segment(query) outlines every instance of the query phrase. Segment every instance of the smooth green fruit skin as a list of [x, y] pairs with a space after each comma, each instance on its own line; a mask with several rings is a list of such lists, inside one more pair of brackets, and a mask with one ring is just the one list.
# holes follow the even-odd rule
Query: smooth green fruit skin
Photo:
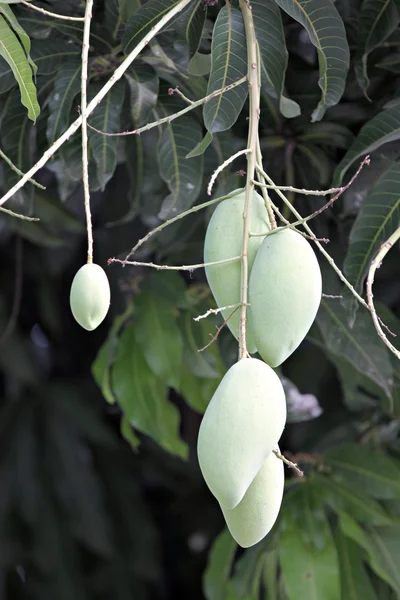
[[[223, 260], [240, 256], [242, 252], [243, 236], [243, 216], [245, 204], [245, 191], [232, 198], [222, 201], [217, 207], [210, 220], [206, 234], [204, 248], [204, 263]], [[241, 274], [241, 260], [230, 263], [205, 267], [207, 280], [216, 302], [219, 307], [235, 305], [240, 303]], [[262, 197], [254, 191], [252, 201], [251, 233], [262, 233], [270, 230], [268, 215]], [[249, 238], [248, 257], [248, 264], [249, 274], [258, 249], [264, 238], [262, 236]], [[240, 309], [238, 309], [226, 323], [237, 340], [239, 336], [240, 320]], [[250, 353], [257, 352], [251, 327], [247, 325], [246, 337], [247, 349]], [[223, 319], [227, 319], [234, 309], [221, 310]]]
[[270, 366], [275, 367], [284, 362], [302, 342], [309, 330], [316, 316], [322, 296], [322, 281], [320, 268], [315, 254], [309, 242], [297, 232], [287, 229], [280, 229], [275, 233], [270, 235], [262, 242], [253, 265], [249, 280], [248, 298], [249, 302], [248, 315], [259, 354]]
[[254, 358], [244, 358], [230, 368], [220, 383], [207, 408], [200, 427], [198, 439], [198, 459], [203, 476], [211, 492], [224, 507], [232, 509], [239, 504], [250, 484], [280, 438], [284, 428], [286, 419], [286, 403], [284, 391], [280, 380], [274, 371], [262, 361]]
[[221, 507], [227, 526], [232, 536], [241, 547], [247, 548], [256, 544], [267, 535], [272, 528], [278, 516], [282, 501], [284, 488], [284, 467], [283, 462], [271, 453], [250, 485], [240, 503], [233, 509], [228, 509]]
[[83, 266], [78, 270], [73, 280], [70, 293], [70, 305], [72, 313], [76, 321], [86, 330], [91, 331], [97, 328], [106, 316], [110, 305], [110, 285], [105, 271], [97, 264], [90, 263]]

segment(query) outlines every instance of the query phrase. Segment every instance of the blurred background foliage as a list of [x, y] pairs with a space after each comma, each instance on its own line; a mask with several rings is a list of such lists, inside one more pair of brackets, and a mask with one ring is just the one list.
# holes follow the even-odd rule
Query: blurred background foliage
[[[112, 264], [107, 270], [112, 289], [112, 305], [106, 321], [91, 335], [78, 327], [69, 311], [69, 286], [86, 253], [79, 133], [70, 139], [36, 176], [46, 191], [28, 184], [5, 205], [13, 211], [41, 218], [34, 224], [0, 213], [0, 598], [7, 600], [167, 600], [179, 597], [212, 600], [374, 600], [394, 600], [400, 597], [400, 365], [378, 338], [368, 312], [354, 302], [321, 256], [325, 294], [343, 295], [343, 300], [324, 298], [316, 321], [306, 340], [279, 370], [287, 393], [289, 420], [279, 447], [306, 472], [302, 479], [289, 470], [280, 520], [266, 539], [247, 551], [239, 551], [224, 527], [218, 506], [201, 479], [195, 451], [199, 421], [219, 381], [238, 353], [228, 330], [200, 354], [221, 322], [216, 316], [196, 322], [192, 319], [214, 305], [202, 269], [181, 274]], [[362, 294], [367, 267], [380, 245], [400, 223], [400, 107], [399, 0], [389, 0], [254, 0], [252, 4], [262, 61], [261, 143], [265, 169], [278, 184], [318, 190], [348, 181], [366, 153], [372, 154], [371, 164], [336, 203], [311, 223], [317, 236], [331, 239], [327, 248], [356, 289]], [[176, 213], [207, 200], [206, 187], [213, 170], [234, 152], [245, 147], [247, 134], [246, 85], [241, 85], [221, 112], [213, 101], [172, 122], [139, 135], [107, 138], [90, 129], [90, 178], [96, 262], [106, 267], [108, 257], [124, 257], [144, 233]], [[184, 99], [167, 91], [176, 87], [193, 101], [222, 86], [215, 69], [224, 59], [235, 79], [246, 72], [245, 43], [238, 3], [194, 1], [145, 49], [88, 120], [93, 127], [109, 132], [132, 130], [186, 107]], [[36, 87], [31, 95], [33, 114], [28, 114], [6, 55], [0, 62], [0, 148], [19, 169], [25, 172], [78, 115], [82, 24], [53, 19], [20, 5], [0, 0], [0, 12], [18, 37], [14, 50], [22, 65], [29, 59], [37, 66]], [[167, 0], [95, 0], [91, 40], [89, 97], [93, 97], [140, 38], [139, 23], [145, 28], [175, 2]], [[150, 239], [135, 256], [137, 260], [179, 265], [202, 262], [203, 242], [210, 209], [178, 221]], [[375, 297], [383, 321], [400, 336], [399, 247], [394, 247], [377, 274]], [[245, 160], [238, 160], [218, 178], [214, 198], [244, 185]], [[81, 17], [84, 8], [80, 0], [38, 2], [48, 10]], [[323, 206], [324, 198], [288, 194], [303, 216]], [[0, 162], [0, 189], [6, 191], [20, 178], [4, 160]], [[324, 103], [317, 80], [324, 75], [331, 98]], [[318, 12], [322, 10], [332, 43], [327, 43]], [[340, 61], [338, 92], [330, 69]], [[229, 56], [224, 42], [229, 37], [236, 51]], [[349, 72], [345, 66], [348, 41], [351, 59]]]

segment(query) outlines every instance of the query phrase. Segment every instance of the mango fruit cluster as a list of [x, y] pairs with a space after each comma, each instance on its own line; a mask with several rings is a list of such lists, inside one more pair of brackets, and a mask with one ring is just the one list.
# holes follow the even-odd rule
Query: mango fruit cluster
[[[210, 490], [218, 501], [231, 534], [241, 547], [252, 546], [265, 537], [276, 521], [282, 501], [284, 485], [284, 463], [275, 455], [286, 421], [286, 402], [283, 387], [273, 368], [285, 361], [303, 341], [315, 318], [322, 296], [322, 279], [317, 259], [308, 241], [296, 231], [282, 228], [271, 231], [267, 212], [262, 197], [253, 191], [251, 218], [251, 234], [248, 251], [248, 268], [249, 272], [246, 341], [248, 353], [258, 352], [263, 359], [243, 358], [230, 368], [222, 380], [207, 408], [200, 427], [198, 441], [198, 459], [203, 476]], [[204, 263], [226, 260], [241, 255], [244, 223], [245, 191], [221, 202], [210, 220], [205, 238]], [[205, 267], [208, 282], [217, 304], [220, 308], [240, 304], [241, 260]], [[240, 315], [235, 313], [228, 319], [233, 309], [227, 308], [221, 311], [233, 336], [239, 337]]]

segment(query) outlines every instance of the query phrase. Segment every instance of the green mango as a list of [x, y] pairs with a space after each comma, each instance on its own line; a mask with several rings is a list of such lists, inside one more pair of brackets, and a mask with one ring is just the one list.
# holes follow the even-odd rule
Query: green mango
[[[240, 256], [242, 252], [243, 236], [243, 216], [245, 204], [245, 191], [220, 203], [211, 217], [206, 234], [204, 246], [204, 263], [223, 260]], [[230, 263], [205, 267], [205, 271], [208, 283], [218, 307], [237, 305], [240, 301], [241, 277], [241, 260]], [[253, 192], [251, 216], [251, 233], [262, 233], [270, 230], [269, 221], [263, 198], [257, 193]], [[263, 240], [263, 236], [249, 238], [248, 255], [248, 271], [249, 274], [257, 252]], [[240, 308], [228, 319], [227, 324], [233, 335], [238, 339], [240, 324]], [[251, 327], [247, 325], [246, 330], [246, 338], [247, 350], [251, 353], [257, 352]], [[231, 315], [234, 307], [221, 312], [225, 321]]]
[[70, 305], [72, 313], [76, 321], [86, 330], [91, 331], [97, 328], [107, 315], [110, 304], [110, 288], [108, 279], [104, 270], [98, 264], [88, 263], [81, 267], [77, 272], [72, 283], [70, 293]]
[[322, 296], [322, 278], [318, 261], [310, 243], [302, 236], [293, 230], [280, 228], [263, 240], [253, 265], [249, 280], [248, 298], [249, 302], [248, 315], [251, 328], [259, 354], [270, 366], [275, 367], [284, 362], [302, 342], [309, 330], [316, 316]]
[[279, 378], [273, 370], [262, 361], [254, 358], [243, 358], [229, 369], [221, 381], [206, 410], [200, 427], [197, 446], [199, 463], [204, 478], [211, 492], [224, 507], [232, 509], [239, 504], [251, 483], [266, 459], [276, 445], [284, 429], [286, 418], [286, 404], [284, 390]]
[[278, 459], [275, 454], [271, 452], [258, 473], [250, 485], [243, 498], [235, 508], [229, 509], [221, 507], [227, 526], [232, 536], [241, 547], [247, 548], [256, 544], [267, 535], [272, 528], [278, 516], [282, 501], [284, 488], [284, 466], [282, 460]]

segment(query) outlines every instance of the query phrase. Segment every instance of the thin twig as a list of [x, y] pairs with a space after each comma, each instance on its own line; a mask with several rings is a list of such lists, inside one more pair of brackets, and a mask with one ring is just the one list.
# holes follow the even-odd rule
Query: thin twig
[[28, 221], [40, 221], [40, 219], [38, 218], [30, 217], [17, 213], [3, 207], [0, 207], [0, 211], [5, 213], [15, 218]]
[[291, 461], [286, 458], [277, 450], [273, 450], [273, 452], [276, 456], [276, 457], [284, 462], [288, 467], [292, 469], [296, 472], [298, 476], [302, 477], [304, 476], [304, 472], [298, 468], [298, 464]]
[[223, 328], [240, 307], [241, 305], [239, 304], [222, 324], [222, 325], [218, 326], [217, 329], [216, 334], [212, 337], [210, 341], [207, 345], [200, 349], [198, 349], [198, 352], [201, 352], [205, 350], [216, 341], [220, 333]]
[[323, 293], [322, 292], [322, 297], [330, 299], [341, 299], [344, 297], [341, 295], [331, 295]]
[[88, 123], [88, 127], [100, 134], [109, 137], [115, 137], [133, 135], [140, 135], [140, 134], [165, 123], [169, 123], [177, 118], [198, 107], [215, 97], [226, 92], [243, 83], [248, 78], [244, 77], [225, 87], [215, 91], [197, 101], [190, 101], [190, 105], [175, 113], [154, 121], [134, 130], [122, 132], [112, 133], [105, 132], [94, 127]]
[[192, 319], [197, 322], [201, 320], [202, 319], [206, 318], [212, 314], [216, 315], [225, 310], [232, 308], [239, 308], [241, 304], [233, 304], [235, 305], [230, 305], [222, 307], [215, 309], [210, 309], [205, 313], [196, 317]]
[[373, 300], [373, 292], [372, 288], [376, 271], [380, 266], [385, 256], [392, 247], [400, 238], [400, 227], [398, 227], [396, 231], [389, 237], [387, 241], [382, 244], [377, 254], [371, 263], [368, 273], [366, 287], [368, 304], [376, 331], [384, 343], [397, 358], [400, 359], [400, 351], [392, 345], [381, 328], [380, 321], [375, 308]]
[[318, 196], [324, 196], [336, 193], [341, 189], [339, 188], [331, 188], [327, 190], [310, 190], [302, 188], [297, 188], [290, 186], [278, 186], [266, 184], [260, 182], [254, 181], [255, 185], [268, 189], [274, 190], [287, 191], [293, 192], [298, 194]]
[[[15, 171], [18, 175], [23, 176], [24, 174], [4, 153], [0, 148], [0, 157], [9, 165], [11, 169]], [[28, 181], [37, 187], [43, 190], [47, 189], [46, 188], [46, 187], [41, 184], [40, 184], [33, 179], [29, 179]]]
[[86, 0], [86, 5], [84, 21], [84, 28], [82, 50], [81, 87], [81, 105], [82, 123], [81, 127], [82, 135], [82, 169], [84, 196], [84, 202], [86, 219], [88, 247], [87, 254], [87, 263], [93, 263], [93, 235], [91, 215], [90, 202], [89, 174], [88, 169], [88, 144], [87, 121], [87, 88], [88, 66], [88, 59], [90, 44], [90, 30], [92, 15], [93, 0]]
[[[178, 87], [174, 87], [176, 88], [169, 88], [168, 93], [170, 95], [172, 95], [176, 93], [179, 96], [186, 102], [189, 104], [193, 104], [195, 102], [191, 100], [180, 91]], [[246, 79], [246, 77], [243, 77], [241, 81], [244, 82]]]
[[247, 148], [236, 153], [230, 157], [214, 171], [207, 187], [207, 195], [211, 195], [214, 184], [218, 176], [228, 165], [232, 163], [235, 159], [244, 154], [250, 153], [252, 151]]
[[153, 268], [159, 270], [191, 271], [208, 266], [210, 266], [238, 261], [242, 257], [238, 256], [231, 258], [212, 262], [189, 265], [175, 266], [163, 265], [155, 264], [151, 262], [146, 262], [130, 261], [113, 258], [108, 259], [108, 264], [115, 263], [119, 263], [124, 265], [127, 265]]
[[183, 218], [189, 214], [196, 212], [226, 199], [232, 198], [242, 192], [239, 189], [237, 192], [226, 195], [219, 198], [214, 199], [193, 207], [175, 216], [161, 224], [147, 233], [143, 238], [139, 239], [135, 246], [134, 246], [126, 257], [124, 263], [143, 245], [146, 241], [156, 233], [160, 232], [166, 227]]
[[48, 16], [64, 20], [73, 21], [78, 21], [82, 22], [84, 21], [84, 17], [74, 17], [63, 15], [57, 14], [46, 10], [33, 4], [32, 3], [25, 0], [20, 0], [20, 3], [30, 8]]
[[[131, 52], [121, 65], [116, 69], [114, 73], [107, 82], [90, 102], [87, 107], [86, 116], [90, 115], [112, 87], [121, 77], [142, 50], [149, 42], [171, 19], [185, 8], [192, 0], [181, 0], [177, 4], [160, 19], [142, 39]], [[0, 206], [2, 205], [18, 191], [38, 170], [44, 166], [47, 162], [55, 153], [79, 128], [82, 122], [82, 113], [57, 140], [52, 145], [42, 156], [28, 172], [0, 199]]]

